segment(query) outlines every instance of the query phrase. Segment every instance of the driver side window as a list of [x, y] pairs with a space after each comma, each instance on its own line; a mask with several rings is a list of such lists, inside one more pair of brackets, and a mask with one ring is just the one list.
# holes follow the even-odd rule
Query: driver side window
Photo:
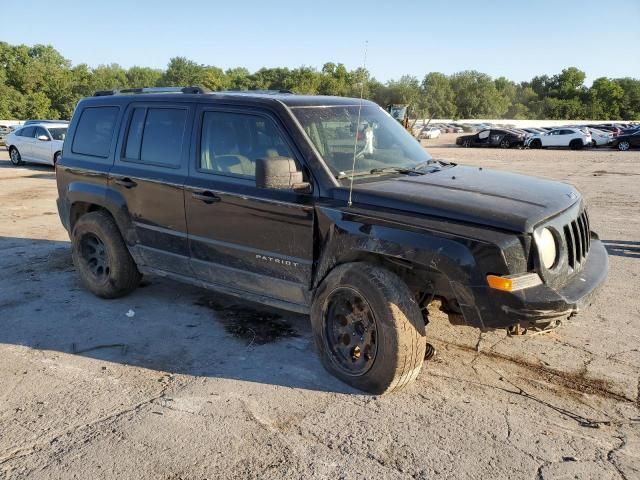
[[271, 119], [258, 115], [213, 111], [208, 111], [203, 113], [199, 165], [199, 169], [206, 172], [251, 178], [255, 178], [255, 164], [257, 159], [277, 156], [293, 158], [291, 151]]

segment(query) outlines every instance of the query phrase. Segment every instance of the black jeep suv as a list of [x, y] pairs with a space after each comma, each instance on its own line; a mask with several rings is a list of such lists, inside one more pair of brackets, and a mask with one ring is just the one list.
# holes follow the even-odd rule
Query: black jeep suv
[[134, 290], [143, 274], [154, 274], [297, 312], [309, 313], [317, 347], [325, 367], [345, 382], [366, 391], [380, 393], [401, 388], [416, 378], [425, 357], [426, 305], [437, 296], [469, 324], [482, 329], [541, 323], [575, 314], [607, 276], [607, 254], [591, 227], [582, 196], [569, 185], [530, 177], [436, 161], [396, 122], [374, 103], [346, 98], [295, 95], [283, 92], [207, 92], [196, 87], [169, 90], [107, 91], [78, 102], [56, 169], [61, 220], [71, 237], [75, 266], [86, 287], [100, 297], [113, 298]]

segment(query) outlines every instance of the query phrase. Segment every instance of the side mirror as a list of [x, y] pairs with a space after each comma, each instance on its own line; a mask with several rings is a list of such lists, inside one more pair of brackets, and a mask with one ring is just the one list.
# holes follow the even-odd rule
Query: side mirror
[[311, 184], [304, 181], [302, 172], [298, 170], [294, 160], [290, 158], [277, 156], [279, 157], [269, 157], [262, 159], [257, 159], [256, 164], [255, 179], [257, 188], [273, 189], [278, 190], [292, 190], [297, 193], [311, 193]]
[[40, 141], [49, 141], [49, 137], [45, 135], [41, 135], [36, 138]]

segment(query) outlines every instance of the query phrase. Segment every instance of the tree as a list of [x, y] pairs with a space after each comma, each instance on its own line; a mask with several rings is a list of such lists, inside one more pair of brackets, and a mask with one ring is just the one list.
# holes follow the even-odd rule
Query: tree
[[624, 92], [622, 100], [620, 102], [620, 115], [622, 119], [640, 120], [640, 79], [627, 78], [613, 79], [616, 84], [620, 86]]
[[203, 79], [204, 67], [184, 57], [174, 57], [170, 59], [167, 69], [158, 82], [158, 86], [190, 86], [202, 84]]
[[451, 76], [451, 86], [456, 96], [456, 104], [459, 115], [463, 118], [498, 118], [506, 112], [509, 106], [504, 96], [500, 94], [490, 76], [476, 71], [462, 71]]
[[378, 81], [364, 68], [349, 70], [341, 63], [326, 62], [320, 70], [307, 66], [262, 68], [254, 72], [242, 67], [226, 69], [197, 63], [185, 57], [171, 57], [165, 70], [136, 66], [126, 69], [117, 64], [102, 65], [92, 68], [85, 64], [73, 65], [50, 45], [12, 45], [0, 41], [0, 117], [11, 118], [42, 117], [69, 118], [79, 99], [100, 90], [161, 86], [202, 85], [211, 90], [284, 89], [303, 94], [319, 94], [358, 97], [362, 95], [384, 107], [393, 103], [410, 104], [412, 115], [423, 117], [433, 115], [440, 117], [495, 118], [578, 119], [582, 118], [640, 120], [640, 79], [598, 77], [588, 89], [584, 84], [586, 73], [575, 67], [569, 67], [554, 75], [535, 76], [528, 82], [516, 83], [504, 77], [492, 79], [489, 75], [475, 71], [462, 71], [449, 76], [436, 72], [427, 73], [420, 82], [416, 77], [407, 75], [385, 82]]
[[425, 76], [421, 84], [424, 108], [428, 116], [433, 116], [437, 118], [455, 118], [457, 111], [455, 100], [455, 95], [450, 83], [449, 78], [443, 74], [438, 72], [431, 72]]
[[162, 77], [163, 73], [161, 70], [145, 67], [133, 66], [126, 71], [127, 87], [130, 88], [136, 88], [155, 87]]

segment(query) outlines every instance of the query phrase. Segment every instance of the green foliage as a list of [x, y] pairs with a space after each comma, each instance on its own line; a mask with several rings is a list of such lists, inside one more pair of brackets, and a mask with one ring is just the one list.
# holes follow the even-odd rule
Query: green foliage
[[505, 113], [509, 107], [508, 101], [503, 94], [499, 91], [489, 75], [475, 71], [462, 71], [451, 76], [450, 82], [456, 98], [457, 109], [461, 117], [466, 118], [499, 118]]
[[307, 66], [291, 69], [282, 67], [262, 68], [253, 73], [245, 68], [222, 69], [215, 66], [200, 64], [184, 57], [171, 58], [165, 71], [137, 65], [127, 69], [117, 64], [102, 65], [92, 68], [84, 64], [74, 66], [51, 46], [37, 45], [31, 47], [0, 42], [0, 119], [46, 118], [69, 119], [79, 99], [98, 90], [166, 86], [201, 85], [211, 90], [285, 89], [300, 94], [315, 94], [358, 97], [362, 94], [384, 107], [391, 104], [409, 104], [413, 118], [488, 118], [619, 119], [640, 120], [640, 80], [632, 78], [600, 78], [595, 80], [590, 88], [584, 87], [585, 73], [574, 67], [565, 68], [560, 74], [535, 76], [530, 82], [516, 83], [504, 77], [492, 79], [489, 75], [475, 71], [462, 71], [449, 76], [436, 72], [427, 73], [421, 80], [408, 74], [384, 83], [372, 78], [366, 69], [349, 70], [341, 63], [325, 63], [320, 70]]

